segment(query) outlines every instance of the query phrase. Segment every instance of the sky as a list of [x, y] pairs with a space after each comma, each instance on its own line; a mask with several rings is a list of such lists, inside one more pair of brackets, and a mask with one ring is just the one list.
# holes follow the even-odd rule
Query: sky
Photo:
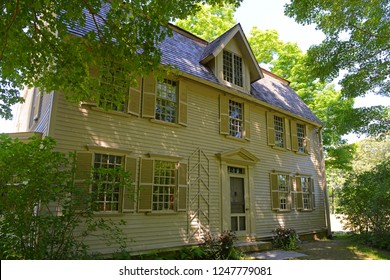
[[[243, 1], [235, 14], [235, 18], [238, 23], [240, 23], [245, 33], [248, 35], [253, 26], [257, 26], [260, 30], [273, 29], [278, 31], [280, 39], [286, 42], [296, 42], [301, 49], [305, 52], [312, 44], [319, 44], [325, 37], [323, 33], [315, 29], [315, 26], [303, 26], [297, 23], [291, 18], [284, 15], [284, 5], [291, 1], [285, 0], [243, 0]], [[355, 106], [359, 107], [377, 105], [386, 105], [390, 106], [390, 98], [382, 98], [375, 96], [369, 96], [365, 98], [358, 98], [356, 101]], [[0, 132], [12, 132], [13, 130], [14, 122], [0, 119]]]

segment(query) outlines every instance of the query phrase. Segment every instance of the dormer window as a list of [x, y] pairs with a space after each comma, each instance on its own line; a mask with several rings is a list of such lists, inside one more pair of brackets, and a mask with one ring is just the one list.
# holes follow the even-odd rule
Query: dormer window
[[243, 73], [242, 58], [231, 52], [224, 50], [223, 53], [223, 76], [224, 80], [237, 86], [242, 87], [243, 87]]

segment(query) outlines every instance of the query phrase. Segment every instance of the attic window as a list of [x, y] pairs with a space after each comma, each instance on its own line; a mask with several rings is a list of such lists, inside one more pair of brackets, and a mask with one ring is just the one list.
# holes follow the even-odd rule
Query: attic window
[[243, 79], [242, 62], [242, 58], [229, 51], [223, 51], [223, 76], [224, 80], [240, 87], [243, 87]]

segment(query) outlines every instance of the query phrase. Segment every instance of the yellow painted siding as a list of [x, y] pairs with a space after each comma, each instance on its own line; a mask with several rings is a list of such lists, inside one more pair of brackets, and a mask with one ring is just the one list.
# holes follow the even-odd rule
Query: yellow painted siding
[[[250, 190], [254, 216], [254, 237], [262, 238], [271, 236], [271, 231], [279, 225], [293, 227], [299, 232], [309, 232], [323, 229], [325, 225], [325, 210], [323, 200], [323, 187], [320, 183], [322, 178], [319, 167], [318, 136], [310, 125], [311, 151], [310, 155], [298, 155], [294, 152], [277, 150], [267, 144], [267, 136], [266, 123], [267, 109], [251, 102], [249, 115], [250, 123], [250, 140], [233, 139], [220, 134], [220, 124], [219, 105], [221, 92], [190, 80], [180, 79], [180, 85], [187, 88], [187, 126], [165, 124], [161, 122], [154, 122], [149, 119], [127, 114], [106, 112], [87, 105], [78, 106], [65, 101], [62, 95], [56, 96], [54, 107], [55, 116], [52, 120], [52, 129], [51, 134], [57, 141], [59, 150], [64, 152], [75, 151], [86, 151], [86, 145], [97, 145], [132, 151], [131, 156], [141, 158], [150, 153], [162, 153], [166, 155], [179, 156], [184, 163], [198, 147], [206, 154], [210, 161], [210, 228], [214, 233], [223, 229], [222, 222], [225, 213], [221, 213], [221, 192], [225, 186], [221, 186], [221, 163], [216, 155], [222, 152], [242, 148], [260, 159], [252, 168], [253, 178], [253, 189]], [[158, 215], [135, 212], [119, 214], [111, 218], [115, 220], [125, 219], [127, 223], [124, 230], [132, 241], [129, 246], [137, 251], [141, 250], [180, 246], [187, 242], [187, 213], [183, 212], [166, 215]], [[316, 210], [309, 212], [292, 211], [285, 213], [279, 213], [271, 210], [270, 173], [275, 170], [292, 173], [311, 174], [315, 180]], [[90, 239], [92, 251], [108, 252], [106, 245], [97, 239]]]

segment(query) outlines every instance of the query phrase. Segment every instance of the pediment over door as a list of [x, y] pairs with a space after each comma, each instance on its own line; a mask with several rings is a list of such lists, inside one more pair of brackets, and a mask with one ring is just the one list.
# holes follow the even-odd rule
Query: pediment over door
[[217, 157], [222, 161], [224, 161], [231, 164], [248, 165], [255, 165], [259, 160], [255, 155], [243, 148], [239, 148], [237, 149], [229, 150], [216, 154]]

